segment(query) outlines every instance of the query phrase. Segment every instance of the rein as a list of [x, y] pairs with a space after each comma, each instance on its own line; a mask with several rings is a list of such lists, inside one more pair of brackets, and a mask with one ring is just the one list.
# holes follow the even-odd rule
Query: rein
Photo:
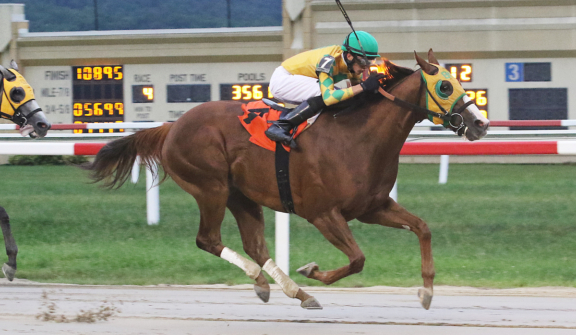
[[424, 81], [421, 77], [421, 83], [418, 96], [420, 97], [422, 90], [422, 86], [426, 87], [426, 91], [435, 103], [445, 114], [438, 113], [422, 107], [418, 105], [410, 103], [396, 97], [390, 93], [386, 92], [382, 87], [378, 87], [378, 92], [386, 98], [401, 107], [417, 112], [423, 113], [431, 116], [436, 117], [448, 122], [450, 126], [454, 128], [454, 131], [461, 135], [460, 131], [465, 127], [461, 113], [474, 102], [472, 101], [468, 101], [456, 111], [446, 111], [436, 100], [424, 84]]

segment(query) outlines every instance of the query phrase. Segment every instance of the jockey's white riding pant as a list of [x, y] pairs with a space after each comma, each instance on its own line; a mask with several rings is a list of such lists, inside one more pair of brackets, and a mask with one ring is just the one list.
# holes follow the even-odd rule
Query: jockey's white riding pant
[[318, 79], [300, 75], [293, 75], [280, 65], [271, 76], [269, 87], [273, 96], [280, 101], [297, 105], [310, 98], [321, 95], [320, 87]]

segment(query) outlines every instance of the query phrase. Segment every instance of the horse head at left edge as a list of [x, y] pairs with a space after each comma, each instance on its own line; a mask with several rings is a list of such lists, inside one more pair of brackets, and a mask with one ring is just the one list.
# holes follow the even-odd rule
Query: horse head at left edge
[[[35, 99], [34, 92], [32, 88], [20, 73], [16, 62], [12, 60], [9, 69], [0, 66], [0, 117], [11, 121], [20, 126], [20, 132], [22, 136], [29, 136], [33, 138], [40, 138], [46, 135], [51, 126]], [[2, 271], [7, 279], [11, 281], [14, 279], [17, 267], [16, 260], [18, 249], [14, 238], [12, 234], [8, 215], [5, 209], [0, 206], [0, 225], [4, 238], [8, 262], [2, 265]]]
[[24, 136], [29, 136], [33, 138], [40, 138], [45, 136], [51, 127], [50, 123], [44, 114], [36, 101], [33, 89], [19, 72], [16, 62], [12, 60], [9, 69], [0, 66], [0, 117], [11, 121], [20, 126], [20, 133]]

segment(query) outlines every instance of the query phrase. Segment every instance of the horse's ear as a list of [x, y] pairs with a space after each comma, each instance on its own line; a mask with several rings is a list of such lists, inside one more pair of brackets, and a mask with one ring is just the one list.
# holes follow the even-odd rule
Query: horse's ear
[[17, 64], [14, 60], [11, 60], [10, 65], [11, 68], [19, 72], [20, 72], [20, 71]]
[[432, 49], [431, 47], [428, 53], [428, 61], [433, 64], [439, 65], [439, 63], [434, 54]]
[[418, 55], [415, 50], [414, 52], [415, 56], [417, 62], [421, 68], [426, 74], [430, 75], [434, 75], [438, 72], [438, 68], [435, 68], [437, 67], [431, 65], [423, 59], [422, 58], [418, 56]]
[[7, 70], [7, 69], [0, 65], [0, 72], [2, 75], [2, 77], [8, 80], [13, 77], [15, 76]]

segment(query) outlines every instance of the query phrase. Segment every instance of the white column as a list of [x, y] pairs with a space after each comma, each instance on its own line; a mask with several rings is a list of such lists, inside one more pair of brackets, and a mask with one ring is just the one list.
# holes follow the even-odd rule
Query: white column
[[154, 170], [154, 174], [148, 169], [146, 169], [146, 190], [147, 212], [147, 220], [149, 225], [155, 225], [159, 223], [160, 213], [159, 195], [158, 174], [158, 168], [156, 164], [151, 168]]
[[439, 184], [446, 184], [448, 179], [449, 163], [449, 155], [441, 155], [440, 169], [439, 176]]
[[287, 213], [275, 212], [275, 257], [275, 262], [278, 266], [285, 274], [289, 275], [289, 235], [290, 231], [289, 227], [290, 215]]
[[397, 202], [398, 200], [398, 190], [397, 179], [394, 184], [393, 189], [391, 191], [389, 196], [395, 201]]
[[137, 156], [135, 160], [134, 164], [132, 168], [131, 181], [134, 185], [135, 184], [138, 182], [140, 169], [140, 165], [141, 161], [139, 156]]

